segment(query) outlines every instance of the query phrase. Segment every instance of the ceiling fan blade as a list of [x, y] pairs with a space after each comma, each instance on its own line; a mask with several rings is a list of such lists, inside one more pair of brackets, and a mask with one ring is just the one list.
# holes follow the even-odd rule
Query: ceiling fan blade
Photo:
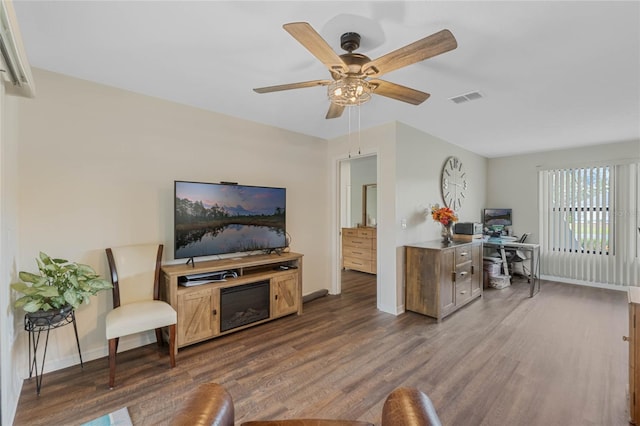
[[324, 86], [328, 85], [332, 82], [328, 80], [315, 80], [311, 81], [287, 84], [272, 86], [257, 88], [252, 89], [258, 93], [267, 93], [295, 89], [311, 87], [320, 86]]
[[416, 105], [420, 104], [430, 97], [430, 94], [423, 92], [397, 84], [382, 80], [377, 79], [373, 79], [368, 81], [373, 87], [374, 85], [373, 93], [379, 95]]
[[380, 57], [362, 66], [362, 72], [369, 76], [380, 76], [384, 74], [446, 52], [457, 48], [457, 42], [454, 36], [449, 30], [445, 29], [431, 35]]
[[331, 102], [330, 105], [329, 109], [325, 118], [328, 119], [337, 118], [341, 116], [345, 108], [345, 106], [338, 105]]
[[318, 33], [313, 28], [308, 22], [294, 22], [294, 23], [283, 24], [283, 28], [288, 32], [301, 44], [330, 70], [337, 72], [342, 72], [347, 73], [348, 67], [340, 57]]

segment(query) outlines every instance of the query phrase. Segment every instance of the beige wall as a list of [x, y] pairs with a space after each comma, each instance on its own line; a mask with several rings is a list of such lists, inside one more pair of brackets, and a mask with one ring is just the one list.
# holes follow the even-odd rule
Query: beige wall
[[363, 220], [363, 185], [370, 184], [375, 184], [377, 181], [377, 156], [368, 156], [366, 157], [360, 157], [355, 159], [350, 162], [351, 169], [350, 170], [351, 180], [350, 184], [351, 188], [351, 211], [350, 226], [367, 225]]
[[513, 229], [516, 236], [529, 231], [531, 242], [539, 242], [538, 180], [538, 167], [561, 166], [577, 166], [601, 161], [634, 158], [640, 158], [640, 141], [629, 142], [604, 144], [595, 146], [522, 155], [489, 159], [488, 176], [487, 183], [488, 187], [486, 207], [505, 208], [513, 208]]
[[[54, 256], [90, 264], [100, 273], [108, 276], [104, 247], [146, 242], [165, 243], [164, 262], [173, 262], [173, 180], [188, 180], [208, 182], [235, 181], [242, 184], [287, 187], [287, 229], [292, 238], [292, 250], [304, 254], [304, 294], [328, 287], [329, 279], [328, 211], [320, 207], [328, 197], [327, 148], [324, 140], [250, 122], [35, 69], [34, 77], [38, 85], [38, 97], [33, 100], [20, 100], [18, 120], [19, 139], [18, 168], [19, 253], [17, 269], [36, 270], [35, 258], [40, 250]], [[111, 306], [111, 293], [103, 292], [77, 311], [77, 317], [83, 356], [88, 360], [107, 354], [103, 319]], [[78, 363], [72, 329], [66, 327], [56, 332], [48, 348], [46, 371]], [[152, 333], [121, 341], [123, 349], [152, 341]]]
[[377, 190], [378, 196], [377, 254], [378, 258], [377, 291], [377, 308], [385, 312], [397, 313], [396, 271], [395, 254], [395, 166], [396, 123], [391, 123], [384, 125], [362, 130], [357, 138], [346, 135], [329, 141], [329, 166], [331, 183], [330, 187], [331, 191], [328, 215], [331, 221], [331, 249], [330, 256], [332, 276], [331, 292], [338, 292], [340, 288], [340, 274], [341, 266], [338, 257], [340, 240], [339, 199], [339, 178], [340, 162], [347, 161], [351, 158], [357, 158], [361, 156], [377, 155], [377, 168], [376, 172], [378, 184]]
[[429, 217], [425, 217], [424, 211], [435, 204], [444, 205], [441, 194], [441, 172], [446, 159], [453, 155], [460, 159], [467, 173], [468, 187], [465, 200], [461, 208], [456, 211], [461, 222], [478, 222], [486, 197], [487, 159], [433, 136], [406, 125], [399, 125], [398, 150], [398, 172], [396, 184], [398, 188], [398, 214], [401, 220], [406, 219], [408, 228], [398, 235], [398, 245], [440, 238], [441, 227]]
[[12, 96], [5, 96], [4, 85], [0, 83], [0, 283], [0, 305], [2, 309], [0, 313], [0, 377], [1, 414], [0, 424], [11, 424], [14, 416], [21, 387], [23, 375], [17, 370], [18, 360], [23, 363], [25, 356], [22, 350], [25, 346], [17, 345], [16, 339], [23, 327], [20, 313], [16, 313], [9, 307], [14, 298], [8, 284], [16, 277], [17, 249], [17, 218], [18, 214], [17, 197], [17, 139], [15, 123], [16, 119], [16, 107], [17, 99]]
[[[378, 159], [378, 245], [377, 308], [383, 311], [395, 314], [404, 312], [404, 244], [440, 238], [440, 228], [431, 220], [424, 217], [424, 209], [435, 203], [442, 203], [440, 189], [440, 172], [447, 156], [456, 155], [462, 160], [473, 179], [469, 190], [470, 196], [460, 213], [460, 219], [464, 221], [477, 221], [486, 196], [486, 159], [400, 122], [386, 125], [363, 130], [356, 145], [347, 136], [329, 141], [329, 154], [335, 182], [332, 198], [334, 213], [338, 211], [338, 162], [346, 160], [351, 152], [360, 152], [362, 156], [376, 152]], [[339, 230], [337, 217], [335, 213], [334, 248], [339, 244]], [[334, 283], [339, 281], [338, 276], [340, 265], [336, 255], [334, 263]], [[403, 219], [408, 223], [406, 229], [401, 228]]]
[[[480, 215], [486, 196], [487, 159], [436, 137], [406, 125], [398, 123], [398, 135], [396, 177], [396, 213], [400, 225], [396, 229], [396, 237], [398, 273], [397, 299], [403, 304], [398, 310], [404, 310], [404, 245], [424, 241], [440, 239], [441, 226], [429, 216], [425, 216], [425, 209], [429, 209], [434, 203], [443, 206], [441, 192], [441, 172], [446, 159], [450, 156], [456, 156], [461, 160], [467, 173], [468, 188], [466, 201], [458, 211], [459, 221], [466, 222], [480, 221]], [[406, 229], [401, 228], [404, 220], [407, 225]]]

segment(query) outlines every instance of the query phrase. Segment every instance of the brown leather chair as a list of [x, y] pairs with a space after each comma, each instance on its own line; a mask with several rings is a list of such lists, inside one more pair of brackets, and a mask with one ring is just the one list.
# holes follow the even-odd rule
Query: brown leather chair
[[[170, 424], [176, 426], [202, 426], [206, 425], [225, 426], [234, 426], [234, 409], [232, 397], [221, 385], [213, 383], [207, 383], [197, 387], [189, 397], [185, 404]], [[382, 417], [382, 426], [442, 426], [431, 400], [422, 392], [414, 388], [398, 388], [391, 393], [384, 403]], [[373, 426], [373, 423], [351, 420], [307, 419], [290, 419], [286, 420], [269, 420], [244, 422], [241, 426]]]
[[375, 426], [371, 423], [361, 421], [347, 420], [319, 419], [288, 419], [286, 420], [271, 420], [255, 421], [243, 422], [240, 426]]
[[381, 426], [442, 426], [433, 404], [427, 395], [423, 392], [414, 388], [397, 388], [388, 396], [383, 407]]
[[198, 386], [188, 399], [176, 417], [172, 420], [170, 424], [176, 426], [201, 426], [205, 425], [228, 426], [234, 426], [234, 407], [231, 395], [221, 385], [214, 383], [206, 383]]

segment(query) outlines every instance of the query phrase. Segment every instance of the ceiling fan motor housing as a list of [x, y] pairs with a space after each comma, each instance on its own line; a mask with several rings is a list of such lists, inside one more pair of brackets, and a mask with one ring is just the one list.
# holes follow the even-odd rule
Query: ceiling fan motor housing
[[350, 53], [359, 48], [360, 44], [361, 37], [358, 33], [352, 32], [348, 32], [341, 35], [340, 39], [342, 48]]

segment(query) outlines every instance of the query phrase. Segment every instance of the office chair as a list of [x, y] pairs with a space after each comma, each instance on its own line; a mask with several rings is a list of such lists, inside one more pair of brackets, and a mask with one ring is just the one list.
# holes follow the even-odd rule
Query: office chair
[[[513, 264], [516, 263], [522, 263], [523, 261], [528, 259], [524, 253], [520, 250], [516, 249], [514, 250], [510, 250], [507, 256], [507, 262], [511, 271], [515, 271]], [[524, 233], [517, 242], [520, 243], [524, 243], [531, 233]], [[526, 273], [525, 268], [523, 263], [523, 271], [529, 280], [530, 279], [529, 274]]]
[[162, 328], [169, 326], [169, 351], [171, 368], [175, 367], [175, 353], [177, 313], [168, 303], [160, 300], [159, 293], [160, 268], [161, 264], [163, 245], [153, 244], [146, 244], [119, 247], [106, 249], [106, 253], [113, 283], [113, 310], [106, 315], [106, 336], [109, 348], [109, 387], [113, 388], [115, 384], [116, 353], [120, 337], [145, 331], [155, 329], [158, 346], [162, 345]]
[[531, 233], [524, 233], [520, 238], [518, 241], [518, 243], [525, 243], [526, 240]]

